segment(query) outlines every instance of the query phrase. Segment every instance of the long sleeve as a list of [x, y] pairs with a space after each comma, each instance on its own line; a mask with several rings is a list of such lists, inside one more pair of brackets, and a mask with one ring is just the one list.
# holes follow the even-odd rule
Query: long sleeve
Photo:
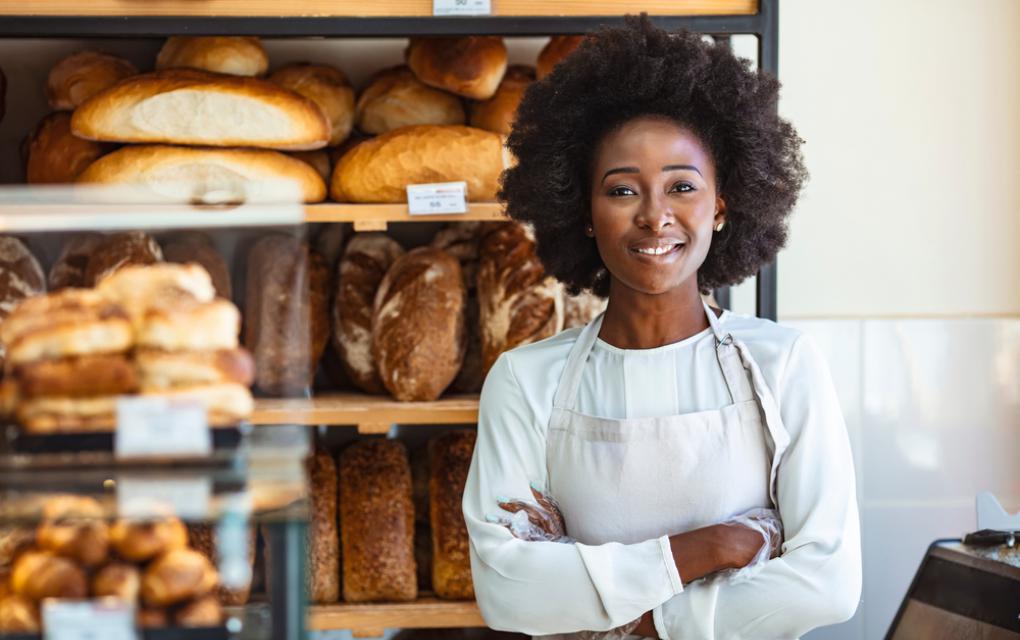
[[500, 357], [486, 378], [481, 399], [477, 441], [463, 497], [463, 511], [470, 537], [471, 563], [476, 598], [486, 623], [494, 629], [541, 635], [590, 630], [607, 630], [631, 621], [683, 591], [666, 536], [630, 545], [615, 543], [591, 545], [516, 540], [505, 527], [486, 521], [486, 514], [500, 514], [496, 501], [498, 496], [524, 499], [531, 498], [530, 483], [545, 486], [547, 478], [545, 432], [523, 394], [512, 369], [508, 353]]
[[685, 586], [684, 592], [652, 611], [660, 638], [676, 640], [756, 638], [762, 640], [796, 638], [814, 628], [844, 621], [852, 617], [860, 598], [862, 576], [859, 523], [852, 456], [844, 422], [827, 365], [810, 340], [802, 335], [793, 345], [778, 393], [780, 412], [792, 439], [778, 471], [778, 504], [786, 535], [781, 556], [770, 561], [749, 581], [733, 585], [723, 579], [698, 581]]

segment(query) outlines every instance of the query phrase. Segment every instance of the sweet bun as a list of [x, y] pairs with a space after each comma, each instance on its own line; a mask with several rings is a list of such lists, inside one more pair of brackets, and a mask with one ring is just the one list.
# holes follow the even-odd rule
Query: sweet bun
[[416, 125], [449, 125], [465, 123], [465, 112], [460, 98], [429, 86], [420, 81], [408, 67], [403, 65], [383, 70], [375, 74], [357, 99], [356, 122], [360, 131], [371, 134], [380, 134], [400, 127]]
[[74, 183], [79, 175], [93, 162], [110, 150], [109, 145], [76, 137], [71, 132], [70, 124], [71, 116], [70, 112], [59, 111], [48, 115], [41, 120], [27, 139], [26, 180], [27, 184], [65, 184]]
[[125, 78], [138, 74], [138, 69], [130, 62], [120, 57], [92, 50], [84, 50], [72, 54], [64, 58], [51, 68], [47, 80], [45, 91], [50, 107], [56, 110], [71, 111], [91, 97], [105, 90]]
[[340, 70], [327, 65], [303, 63], [293, 63], [280, 68], [269, 76], [269, 80], [306, 97], [317, 105], [330, 124], [329, 146], [339, 145], [350, 135], [354, 118], [354, 91], [347, 78]]
[[141, 580], [141, 574], [138, 568], [131, 564], [119, 562], [106, 565], [93, 576], [91, 583], [92, 595], [98, 597], [114, 597], [129, 602], [133, 604], [137, 602], [140, 590]]
[[101, 281], [120, 270], [131, 265], [151, 265], [163, 261], [162, 251], [152, 236], [140, 231], [129, 231], [108, 235], [98, 242], [91, 255], [85, 270], [85, 286], [97, 286]]
[[68, 495], [49, 499], [43, 506], [42, 511], [43, 519], [37, 530], [37, 544], [41, 548], [75, 560], [83, 566], [89, 568], [98, 566], [107, 559], [109, 550], [109, 533], [102, 507], [92, 498]]
[[223, 615], [222, 605], [216, 595], [207, 595], [182, 605], [174, 614], [174, 621], [176, 626], [185, 628], [204, 627], [216, 627], [222, 623]]
[[502, 38], [497, 36], [462, 36], [458, 37], [412, 37], [405, 54], [407, 64], [419, 79], [426, 84], [469, 98], [480, 100], [488, 99], [494, 94], [507, 66], [507, 49]]
[[552, 37], [539, 53], [536, 65], [536, 77], [540, 80], [550, 74], [555, 66], [575, 50], [586, 37], [579, 35], [559, 35]]
[[32, 361], [14, 366], [14, 377], [17, 381], [19, 397], [32, 398], [46, 396], [89, 397], [94, 396], [131, 394], [139, 389], [139, 377], [134, 365], [125, 354], [97, 354], [47, 360]]
[[38, 634], [41, 630], [41, 623], [38, 608], [34, 602], [21, 596], [11, 594], [0, 598], [0, 634]]
[[141, 597], [146, 605], [160, 607], [168, 606], [195, 599], [210, 593], [217, 587], [219, 580], [216, 570], [208, 559], [198, 551], [185, 548], [180, 548], [161, 555], [148, 565], [142, 578]]
[[239, 348], [227, 350], [192, 352], [171, 352], [155, 350], [140, 350], [135, 353], [135, 362], [142, 387], [148, 390], [169, 389], [185, 386], [229, 383], [247, 387], [252, 384], [254, 377], [254, 360], [247, 350]]
[[149, 308], [137, 326], [136, 343], [138, 348], [171, 351], [199, 351], [230, 350], [237, 347], [241, 321], [239, 310], [232, 302], [220, 298], [207, 302], [186, 302], [182, 300], [178, 305], [165, 305]]
[[470, 108], [470, 125], [504, 135], [508, 135], [515, 119], [517, 108], [529, 84], [535, 80], [535, 70], [531, 67], [520, 65], [514, 65], [509, 67], [495, 94], [488, 100], [481, 102], [473, 103]]
[[117, 520], [110, 528], [110, 537], [112, 545], [119, 556], [131, 562], [145, 562], [155, 557], [187, 546], [188, 537], [185, 525], [178, 518], [167, 518], [159, 520], [147, 521]]
[[19, 556], [15, 562], [11, 576], [11, 589], [17, 594], [35, 602], [48, 598], [81, 599], [87, 597], [87, 579], [83, 570], [71, 560], [54, 554], [48, 551], [28, 551]]
[[225, 74], [241, 76], [258, 76], [264, 74], [268, 67], [268, 57], [258, 37], [249, 36], [171, 36], [166, 41], [157, 56], [156, 63], [156, 70], [175, 68], [190, 68]]

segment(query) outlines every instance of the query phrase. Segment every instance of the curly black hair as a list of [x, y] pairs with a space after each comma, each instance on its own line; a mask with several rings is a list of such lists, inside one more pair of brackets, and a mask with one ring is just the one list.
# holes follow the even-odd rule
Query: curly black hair
[[509, 217], [534, 226], [538, 253], [545, 267], [574, 294], [586, 289], [604, 297], [609, 293], [609, 279], [595, 243], [583, 233], [591, 218], [591, 172], [597, 145], [610, 132], [637, 116], [664, 116], [692, 131], [704, 143], [716, 162], [717, 190], [726, 203], [727, 225], [715, 236], [697, 278], [702, 291], [740, 282], [773, 259], [787, 238], [787, 218], [807, 177], [800, 151], [801, 139], [791, 124], [776, 115], [779, 80], [752, 67], [749, 61], [737, 58], [725, 47], [706, 42], [699, 35], [686, 32], [670, 34], [653, 26], [645, 16], [627, 19], [624, 27], [606, 28], [589, 37], [546, 78], [530, 86], [520, 104], [507, 145], [519, 162], [505, 173], [499, 197], [505, 203]]

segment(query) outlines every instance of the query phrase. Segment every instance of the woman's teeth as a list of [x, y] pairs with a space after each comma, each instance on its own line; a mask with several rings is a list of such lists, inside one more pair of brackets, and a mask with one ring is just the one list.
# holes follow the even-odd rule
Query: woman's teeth
[[647, 255], [662, 255], [672, 251], [680, 245], [671, 245], [652, 248], [641, 248], [635, 249], [636, 252]]

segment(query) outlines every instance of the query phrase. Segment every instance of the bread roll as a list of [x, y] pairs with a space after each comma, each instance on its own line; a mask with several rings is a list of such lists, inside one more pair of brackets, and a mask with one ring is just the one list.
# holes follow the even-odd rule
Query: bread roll
[[504, 224], [486, 236], [481, 246], [478, 285], [483, 362], [483, 369], [486, 374], [499, 355], [505, 351], [549, 337], [563, 330], [563, 286], [551, 276], [547, 276], [535, 250], [535, 243], [522, 225], [512, 222]]
[[346, 76], [336, 68], [326, 65], [302, 63], [292, 63], [281, 68], [270, 75], [269, 80], [304, 96], [316, 104], [330, 123], [329, 146], [341, 144], [350, 134], [354, 118], [354, 92]]
[[223, 610], [219, 599], [214, 595], [208, 595], [187, 603], [175, 611], [173, 619], [176, 626], [185, 628], [216, 627], [223, 623]]
[[85, 286], [95, 286], [119, 270], [131, 265], [151, 265], [163, 260], [162, 251], [154, 239], [146, 233], [139, 231], [129, 231], [108, 235], [98, 242], [91, 255], [85, 270]]
[[400, 127], [416, 125], [462, 125], [466, 122], [462, 100], [455, 96], [422, 83], [407, 66], [397, 66], [379, 72], [372, 77], [368, 85], [358, 97], [356, 115], [357, 126], [361, 131], [371, 134], [380, 134]]
[[169, 617], [166, 609], [143, 607], [137, 608], [136, 615], [136, 622], [137, 626], [143, 629], [150, 629], [163, 628], [169, 626]]
[[339, 534], [337, 528], [337, 498], [338, 484], [336, 467], [333, 459], [328, 452], [318, 448], [307, 461], [307, 470], [309, 477], [309, 521], [307, 553], [308, 571], [308, 595], [310, 603], [325, 604], [336, 602], [340, 594]]
[[182, 306], [190, 307], [197, 304], [208, 303], [214, 300], [215, 292], [209, 273], [197, 263], [182, 264], [163, 263], [151, 265], [126, 265], [101, 279], [96, 286], [96, 290], [103, 298], [120, 306], [126, 311], [139, 330], [151, 311]]
[[180, 264], [195, 263], [199, 264], [209, 275], [217, 296], [230, 300], [232, 296], [232, 288], [229, 270], [223, 258], [214, 246], [210, 237], [200, 232], [182, 232], [175, 235], [163, 243], [162, 248], [164, 259], [168, 262]]
[[564, 329], [584, 326], [606, 309], [607, 300], [587, 291], [574, 295], [564, 294]]
[[393, 262], [404, 253], [404, 249], [394, 240], [382, 233], [359, 233], [350, 240], [339, 263], [336, 294], [333, 305], [333, 340], [340, 356], [346, 374], [357, 387], [369, 393], [384, 393], [385, 389], [380, 378], [372, 353], [372, 310], [375, 296], [380, 283]]
[[0, 599], [0, 634], [38, 634], [41, 630], [41, 624], [38, 609], [35, 603], [28, 599], [17, 595], [7, 595]]
[[36, 602], [49, 598], [83, 599], [87, 594], [87, 580], [84, 571], [71, 560], [54, 554], [48, 551], [28, 551], [19, 556], [15, 562], [11, 576], [11, 587], [16, 594]]
[[414, 601], [417, 596], [413, 535], [414, 517], [411, 499], [411, 476], [405, 447], [400, 442], [383, 439], [360, 440], [344, 450], [339, 459], [340, 517], [343, 565], [343, 599], [348, 602], [397, 601]]
[[372, 350], [383, 385], [400, 401], [431, 401], [437, 399], [458, 374], [466, 347], [465, 321], [466, 294], [458, 261], [441, 250], [422, 246], [397, 259], [383, 278], [375, 298], [372, 327]]
[[71, 559], [88, 568], [96, 567], [106, 561], [109, 550], [109, 531], [105, 519], [105, 514], [99, 503], [92, 498], [67, 495], [48, 499], [44, 504], [42, 510], [43, 518], [37, 529], [36, 539], [40, 548]]
[[494, 93], [507, 68], [507, 50], [502, 38], [497, 36], [463, 36], [459, 37], [412, 37], [405, 55], [408, 65], [418, 78], [426, 84], [469, 98], [480, 100], [489, 99]]
[[457, 259], [460, 263], [467, 294], [466, 311], [466, 324], [467, 345], [461, 369], [451, 386], [452, 390], [464, 393], [473, 393], [480, 390], [484, 379], [482, 363], [479, 322], [479, 313], [476, 286], [480, 242], [488, 227], [484, 222], [466, 222], [464, 223], [452, 223], [438, 232], [431, 242], [431, 246], [445, 251]]
[[69, 287], [81, 288], [86, 286], [85, 274], [89, 258], [103, 237], [97, 233], [79, 233], [70, 236], [64, 243], [60, 255], [51, 267], [48, 276], [48, 290], [53, 291]]
[[195, 201], [214, 204], [240, 202], [261, 190], [268, 190], [272, 185], [259, 185], [262, 181], [291, 183], [303, 202], [318, 202], [325, 198], [326, 188], [322, 177], [308, 164], [279, 152], [255, 149], [218, 149], [157, 145], [138, 145], [124, 147], [97, 160], [79, 175], [77, 182], [91, 184], [129, 184], [146, 188], [158, 197], [180, 198], [185, 196]]
[[307, 164], [315, 170], [323, 180], [323, 185], [329, 182], [331, 171], [331, 163], [329, 153], [326, 149], [318, 149], [309, 151], [289, 152], [288, 155]]
[[317, 365], [329, 336], [329, 273], [324, 260], [305, 243], [290, 236], [276, 234], [262, 237], [249, 252], [245, 305], [245, 345], [254, 355], [256, 366], [256, 386], [268, 394], [284, 395], [301, 393], [311, 385]]
[[135, 352], [135, 362], [139, 384], [143, 388], [148, 390], [169, 389], [199, 384], [208, 385], [228, 383], [249, 387], [254, 381], [254, 361], [247, 351], [239, 348], [230, 350], [187, 352], [173, 352], [143, 349]]
[[481, 102], [473, 103], [470, 108], [471, 113], [470, 122], [471, 126], [491, 131], [503, 135], [509, 135], [516, 115], [516, 111], [526, 89], [535, 79], [535, 72], [534, 68], [522, 65], [514, 65], [509, 67], [495, 94], [488, 100]]
[[136, 392], [139, 387], [139, 378], [134, 365], [125, 353], [76, 356], [57, 359], [35, 360], [16, 365], [13, 369], [20, 398], [34, 398], [48, 396], [84, 397], [128, 394]]
[[138, 70], [132, 63], [120, 57], [92, 50], [84, 50], [72, 54], [59, 61], [49, 72], [45, 91], [50, 107], [56, 110], [72, 111], [88, 99], [124, 79], [137, 74]]
[[142, 600], [147, 606], [164, 607], [195, 599], [210, 593], [217, 587], [219, 579], [216, 570], [208, 559], [201, 553], [192, 549], [180, 548], [167, 552], [157, 558], [146, 568], [142, 578], [141, 595]]
[[138, 600], [141, 582], [141, 574], [138, 568], [131, 564], [120, 562], [115, 562], [105, 566], [94, 575], [91, 582], [92, 595], [98, 597], [113, 597], [130, 603], [134, 605]]
[[137, 348], [170, 351], [203, 351], [232, 350], [237, 348], [241, 318], [237, 307], [230, 301], [219, 298], [208, 302], [184, 302], [149, 309], [137, 327], [136, 344]]
[[[219, 566], [219, 552], [217, 548], [217, 536], [214, 527], [208, 524], [193, 524], [188, 526], [190, 546], [205, 555], [214, 566]], [[250, 573], [247, 582], [239, 586], [235, 585], [231, 587], [221, 584], [216, 593], [220, 603], [226, 606], [241, 606], [248, 603], [252, 586], [252, 578]], [[256, 549], [256, 529], [251, 525], [248, 529], [247, 544], [247, 560], [249, 567], [253, 572]]]
[[186, 526], [176, 517], [150, 521], [117, 520], [110, 528], [110, 538], [112, 545], [119, 556], [131, 562], [146, 562], [157, 556], [171, 551], [186, 548], [188, 539]]
[[142, 395], [149, 397], [162, 397], [174, 401], [187, 401], [202, 405], [206, 410], [209, 426], [231, 426], [249, 418], [254, 409], [254, 401], [248, 387], [237, 384], [221, 383], [219, 384], [196, 384], [165, 389], [143, 389]]
[[172, 69], [135, 76], [91, 98], [75, 110], [72, 119], [72, 132], [77, 136], [93, 140], [121, 142], [202, 145], [222, 147], [249, 146], [288, 150], [314, 149], [324, 146], [329, 139], [329, 124], [319, 108], [308, 99], [268, 81], [182, 69]]
[[35, 542], [35, 529], [23, 526], [1, 526], [0, 531], [0, 577], [2, 577], [0, 588], [6, 588], [6, 578], [10, 573], [14, 562], [18, 555], [30, 548]]
[[62, 433], [109, 432], [115, 427], [116, 419], [117, 395], [81, 397], [46, 396], [23, 400], [16, 406], [15, 419], [25, 433], [39, 434]]
[[42, 119], [31, 133], [27, 142], [26, 179], [27, 184], [47, 184], [74, 183], [80, 174], [92, 163], [110, 150], [111, 146], [73, 136], [70, 127], [71, 114], [67, 112], [56, 112], [48, 115]]
[[536, 77], [540, 80], [549, 75], [557, 64], [575, 50], [583, 40], [585, 36], [577, 35], [559, 35], [552, 37], [539, 54], [536, 65]]
[[433, 547], [433, 566], [432, 581], [433, 589], [440, 598], [453, 599], [470, 599], [474, 597], [469, 551], [469, 540], [461, 505], [466, 480], [471, 461], [475, 440], [475, 431], [452, 431], [432, 439], [429, 444], [430, 454], [430, 474], [429, 497]]
[[156, 70], [175, 68], [191, 68], [210, 72], [240, 76], [262, 76], [268, 68], [268, 57], [258, 37], [248, 36], [171, 36], [166, 41], [157, 56], [156, 63]]
[[[22, 241], [10, 236], [0, 236], [0, 326], [6, 324], [6, 320], [23, 300], [42, 293], [45, 289], [45, 279], [39, 263]], [[0, 346], [0, 367], [4, 363], [6, 355], [5, 350], [9, 342], [5, 341]]]
[[330, 187], [331, 198], [338, 201], [390, 203], [403, 203], [407, 201], [406, 186], [412, 184], [459, 181], [466, 181], [468, 201], [490, 201], [495, 199], [502, 171], [509, 166], [509, 152], [504, 149], [499, 135], [471, 127], [423, 125], [398, 129], [363, 142], [342, 157], [334, 169]]

